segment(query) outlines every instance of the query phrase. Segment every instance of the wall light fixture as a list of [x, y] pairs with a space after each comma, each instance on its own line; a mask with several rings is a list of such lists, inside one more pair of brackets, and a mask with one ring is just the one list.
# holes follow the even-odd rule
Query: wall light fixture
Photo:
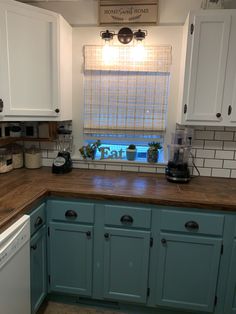
[[140, 42], [143, 40], [144, 40], [147, 35], [147, 32], [148, 31], [139, 29], [135, 31], [132, 31], [131, 29], [127, 27], [124, 27], [120, 29], [118, 33], [116, 33], [113, 31], [105, 30], [107, 31], [101, 31], [100, 34], [101, 38], [105, 40], [105, 42], [108, 42], [112, 40], [113, 40], [114, 35], [115, 37], [116, 35], [121, 44], [127, 44], [129, 43], [134, 39]]

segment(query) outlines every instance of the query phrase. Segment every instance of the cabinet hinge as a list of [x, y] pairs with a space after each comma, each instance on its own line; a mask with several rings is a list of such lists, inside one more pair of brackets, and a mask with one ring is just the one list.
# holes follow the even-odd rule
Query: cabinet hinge
[[151, 237], [150, 240], [150, 247], [153, 247], [153, 237]]
[[150, 295], [150, 288], [147, 288], [147, 297], [151, 296]]
[[221, 255], [223, 255], [223, 253], [224, 247], [222, 243], [221, 248]]
[[50, 228], [48, 226], [48, 236], [50, 236]]
[[51, 280], [50, 275], [48, 275], [48, 282], [50, 286]]
[[216, 307], [218, 299], [216, 295], [215, 297], [214, 304]]
[[187, 112], [187, 104], [185, 104], [184, 107], [184, 114], [188, 113]]
[[190, 34], [192, 35], [194, 31], [194, 24], [191, 24], [190, 29]]

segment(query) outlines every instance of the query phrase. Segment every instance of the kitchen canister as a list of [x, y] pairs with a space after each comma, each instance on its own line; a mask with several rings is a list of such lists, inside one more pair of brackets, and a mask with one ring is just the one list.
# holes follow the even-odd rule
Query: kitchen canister
[[13, 168], [12, 158], [11, 151], [6, 148], [0, 148], [0, 173], [5, 173], [11, 171]]
[[29, 169], [33, 169], [40, 168], [42, 165], [42, 158], [40, 149], [35, 147], [36, 146], [33, 146], [25, 150], [24, 156], [25, 162], [25, 167]]
[[20, 145], [16, 144], [12, 144], [11, 149], [12, 153], [12, 157], [13, 167], [15, 169], [21, 168], [25, 165], [24, 164], [23, 147]]

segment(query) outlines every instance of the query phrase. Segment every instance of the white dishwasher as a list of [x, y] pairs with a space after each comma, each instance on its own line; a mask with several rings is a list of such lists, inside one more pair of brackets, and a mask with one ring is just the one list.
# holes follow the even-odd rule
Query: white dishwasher
[[28, 215], [24, 215], [0, 235], [0, 314], [30, 314], [30, 221]]

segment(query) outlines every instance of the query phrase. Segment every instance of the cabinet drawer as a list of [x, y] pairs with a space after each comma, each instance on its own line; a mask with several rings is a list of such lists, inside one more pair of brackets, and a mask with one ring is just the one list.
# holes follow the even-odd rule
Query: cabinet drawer
[[62, 201], [52, 200], [48, 202], [49, 213], [49, 217], [54, 220], [83, 223], [93, 223], [94, 221], [94, 204], [92, 203], [87, 203], [71, 201]]
[[150, 228], [151, 224], [151, 209], [138, 208], [122, 206], [105, 205], [105, 224], [107, 225], [122, 226], [138, 228], [143, 228], [147, 229]]
[[31, 213], [30, 214], [30, 220], [31, 236], [46, 223], [46, 216], [45, 207], [45, 203], [43, 203]]
[[196, 233], [212, 235], [222, 235], [223, 231], [224, 221], [224, 216], [222, 215], [207, 213], [186, 212], [180, 211], [162, 210], [161, 215], [161, 229], [164, 230], [176, 231], [181, 232]]

